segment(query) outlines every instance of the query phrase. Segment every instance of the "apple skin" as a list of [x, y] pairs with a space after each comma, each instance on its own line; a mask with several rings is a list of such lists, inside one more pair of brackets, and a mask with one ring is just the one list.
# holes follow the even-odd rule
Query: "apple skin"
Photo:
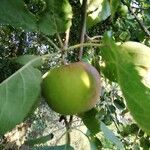
[[50, 107], [51, 108], [55, 111], [61, 114], [68, 115], [80, 114], [93, 108], [99, 99], [100, 93], [100, 76], [98, 72], [94, 67], [89, 64], [82, 62], [77, 62], [67, 65], [61, 66], [57, 68], [52, 69], [43, 76], [42, 88], [42, 92], [43, 96], [47, 102]]

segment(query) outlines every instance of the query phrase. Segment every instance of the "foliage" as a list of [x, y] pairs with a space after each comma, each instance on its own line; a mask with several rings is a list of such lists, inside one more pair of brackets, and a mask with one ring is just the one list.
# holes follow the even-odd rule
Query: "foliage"
[[[36, 69], [35, 70], [32, 66], [32, 62], [35, 60], [32, 60], [23, 67], [16, 72], [11, 76], [2, 82], [0, 86], [0, 90], [1, 104], [0, 108], [1, 112], [0, 119], [0, 133], [3, 134], [12, 129], [17, 124], [21, 123], [36, 106], [36, 104], [38, 101], [39, 94], [40, 90], [41, 77], [41, 73]], [[17, 88], [17, 92], [13, 91]], [[33, 93], [29, 92], [32, 90]], [[9, 113], [8, 111], [9, 109]]]
[[[46, 34], [53, 34], [57, 32], [61, 32], [66, 30], [71, 24], [70, 21], [72, 17], [71, 7], [70, 7], [69, 3], [65, 0], [57, 1], [45, 1], [47, 2], [42, 1], [40, 2], [43, 2], [43, 6], [38, 11], [38, 15], [35, 15], [31, 13], [32, 12], [32, 9], [30, 13], [30, 9], [27, 9], [28, 5], [28, 2], [26, 7], [25, 4], [23, 0], [22, 1], [16, 0], [16, 1], [2, 0], [0, 4], [1, 4], [0, 10], [1, 8], [0, 20], [1, 24], [10, 24], [15, 27], [20, 27], [25, 30], [28, 31], [38, 31], [42, 32]], [[32, 2], [34, 7], [35, 4], [36, 6], [36, 2]], [[62, 27], [61, 24], [64, 24]]]
[[[102, 78], [103, 86], [101, 89], [100, 102], [91, 110], [82, 114], [76, 114], [87, 128], [87, 132], [80, 131], [90, 142], [91, 149], [115, 149], [116, 146], [119, 149], [134, 149], [138, 148], [149, 149], [150, 145], [150, 115], [149, 117], [150, 110], [149, 87], [145, 85], [137, 67], [133, 60], [133, 57], [118, 44], [120, 42], [121, 44], [127, 41], [135, 41], [150, 46], [150, 2], [146, 0], [143, 1], [139, 0], [116, 0], [114, 1], [104, 0], [29, 0], [0, 0], [0, 83], [0, 135], [2, 136], [13, 129], [19, 124], [31, 117], [31, 114], [37, 107], [38, 102], [42, 95], [41, 90], [42, 75], [51, 68], [67, 63], [79, 61], [85, 61], [93, 65], [99, 72]], [[44, 143], [53, 139], [53, 133], [45, 136], [25, 141], [25, 145], [29, 145], [33, 149], [74, 149], [71, 145], [70, 133], [74, 130], [80, 130], [72, 125], [73, 120], [73, 116], [61, 116], [59, 121], [64, 122], [66, 130], [63, 134], [67, 136], [65, 145], [53, 147], [54, 146], [39, 146], [39, 144]], [[145, 70], [149, 79], [149, 67], [141, 66]], [[139, 61], [144, 59], [144, 54], [140, 57]], [[0, 147], [4, 148], [2, 143]]]

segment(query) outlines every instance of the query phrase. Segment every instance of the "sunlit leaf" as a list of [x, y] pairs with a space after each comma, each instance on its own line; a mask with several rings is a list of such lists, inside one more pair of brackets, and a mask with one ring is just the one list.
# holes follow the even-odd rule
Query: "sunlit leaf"
[[46, 0], [47, 7], [46, 8], [46, 9], [39, 19], [38, 23], [39, 29], [42, 32], [46, 34], [53, 34], [58, 32], [62, 32], [67, 31], [65, 30], [71, 26], [72, 13], [72, 9], [69, 3], [68, 4], [68, 0], [51, 0]]
[[116, 12], [118, 7], [120, 3], [120, 0], [110, 0], [110, 5], [111, 11], [111, 15], [114, 16], [115, 12]]
[[110, 58], [111, 56], [110, 60], [103, 57], [106, 60], [104, 61], [109, 61], [113, 63], [115, 65], [115, 69], [117, 74], [118, 82], [119, 83], [124, 96], [129, 110], [131, 114], [140, 127], [149, 134], [150, 134], [150, 109], [150, 89], [144, 85], [142, 81], [142, 77], [140, 76], [138, 71], [136, 70], [136, 66], [134, 65], [132, 61], [132, 57], [125, 51], [123, 51], [120, 49], [122, 48], [115, 45], [114, 41], [107, 37], [105, 37], [104, 42], [104, 43], [106, 46], [102, 51], [107, 55], [109, 54]]
[[[107, 19], [110, 15], [111, 13], [110, 9], [110, 5], [108, 1], [109, 0], [89, 0], [88, 3], [88, 7], [87, 11], [88, 15], [87, 20], [87, 26], [90, 27], [91, 27], [96, 24], [102, 21]], [[82, 4], [82, 1], [81, 2]]]
[[99, 118], [97, 118], [98, 112], [96, 108], [95, 108], [91, 109], [91, 110], [84, 113], [79, 116], [81, 117], [83, 122], [85, 125], [93, 135], [99, 132], [100, 132], [100, 127], [99, 129], [100, 123]]

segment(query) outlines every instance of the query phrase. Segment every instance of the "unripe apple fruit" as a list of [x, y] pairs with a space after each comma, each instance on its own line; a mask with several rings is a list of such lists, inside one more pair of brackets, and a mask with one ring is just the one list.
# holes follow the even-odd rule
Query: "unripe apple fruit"
[[43, 76], [42, 89], [42, 93], [48, 104], [53, 110], [61, 114], [68, 115], [78, 114], [89, 110], [94, 107], [97, 102], [99, 98], [100, 92], [100, 76], [96, 69], [92, 66], [89, 64], [82, 62], [77, 62], [67, 65], [65, 65], [52, 69]]
[[121, 5], [120, 9], [119, 10], [119, 11], [122, 16], [126, 16], [128, 12], [128, 7], [124, 5]]

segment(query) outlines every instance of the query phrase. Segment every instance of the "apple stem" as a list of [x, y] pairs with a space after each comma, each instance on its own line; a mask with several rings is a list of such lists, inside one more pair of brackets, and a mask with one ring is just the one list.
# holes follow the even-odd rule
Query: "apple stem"
[[62, 118], [64, 121], [67, 133], [66, 134], [66, 141], [67, 145], [70, 145], [71, 141], [70, 131], [72, 122], [73, 120], [73, 116], [71, 115], [69, 119], [69, 121], [68, 121], [66, 116], [63, 116]]

